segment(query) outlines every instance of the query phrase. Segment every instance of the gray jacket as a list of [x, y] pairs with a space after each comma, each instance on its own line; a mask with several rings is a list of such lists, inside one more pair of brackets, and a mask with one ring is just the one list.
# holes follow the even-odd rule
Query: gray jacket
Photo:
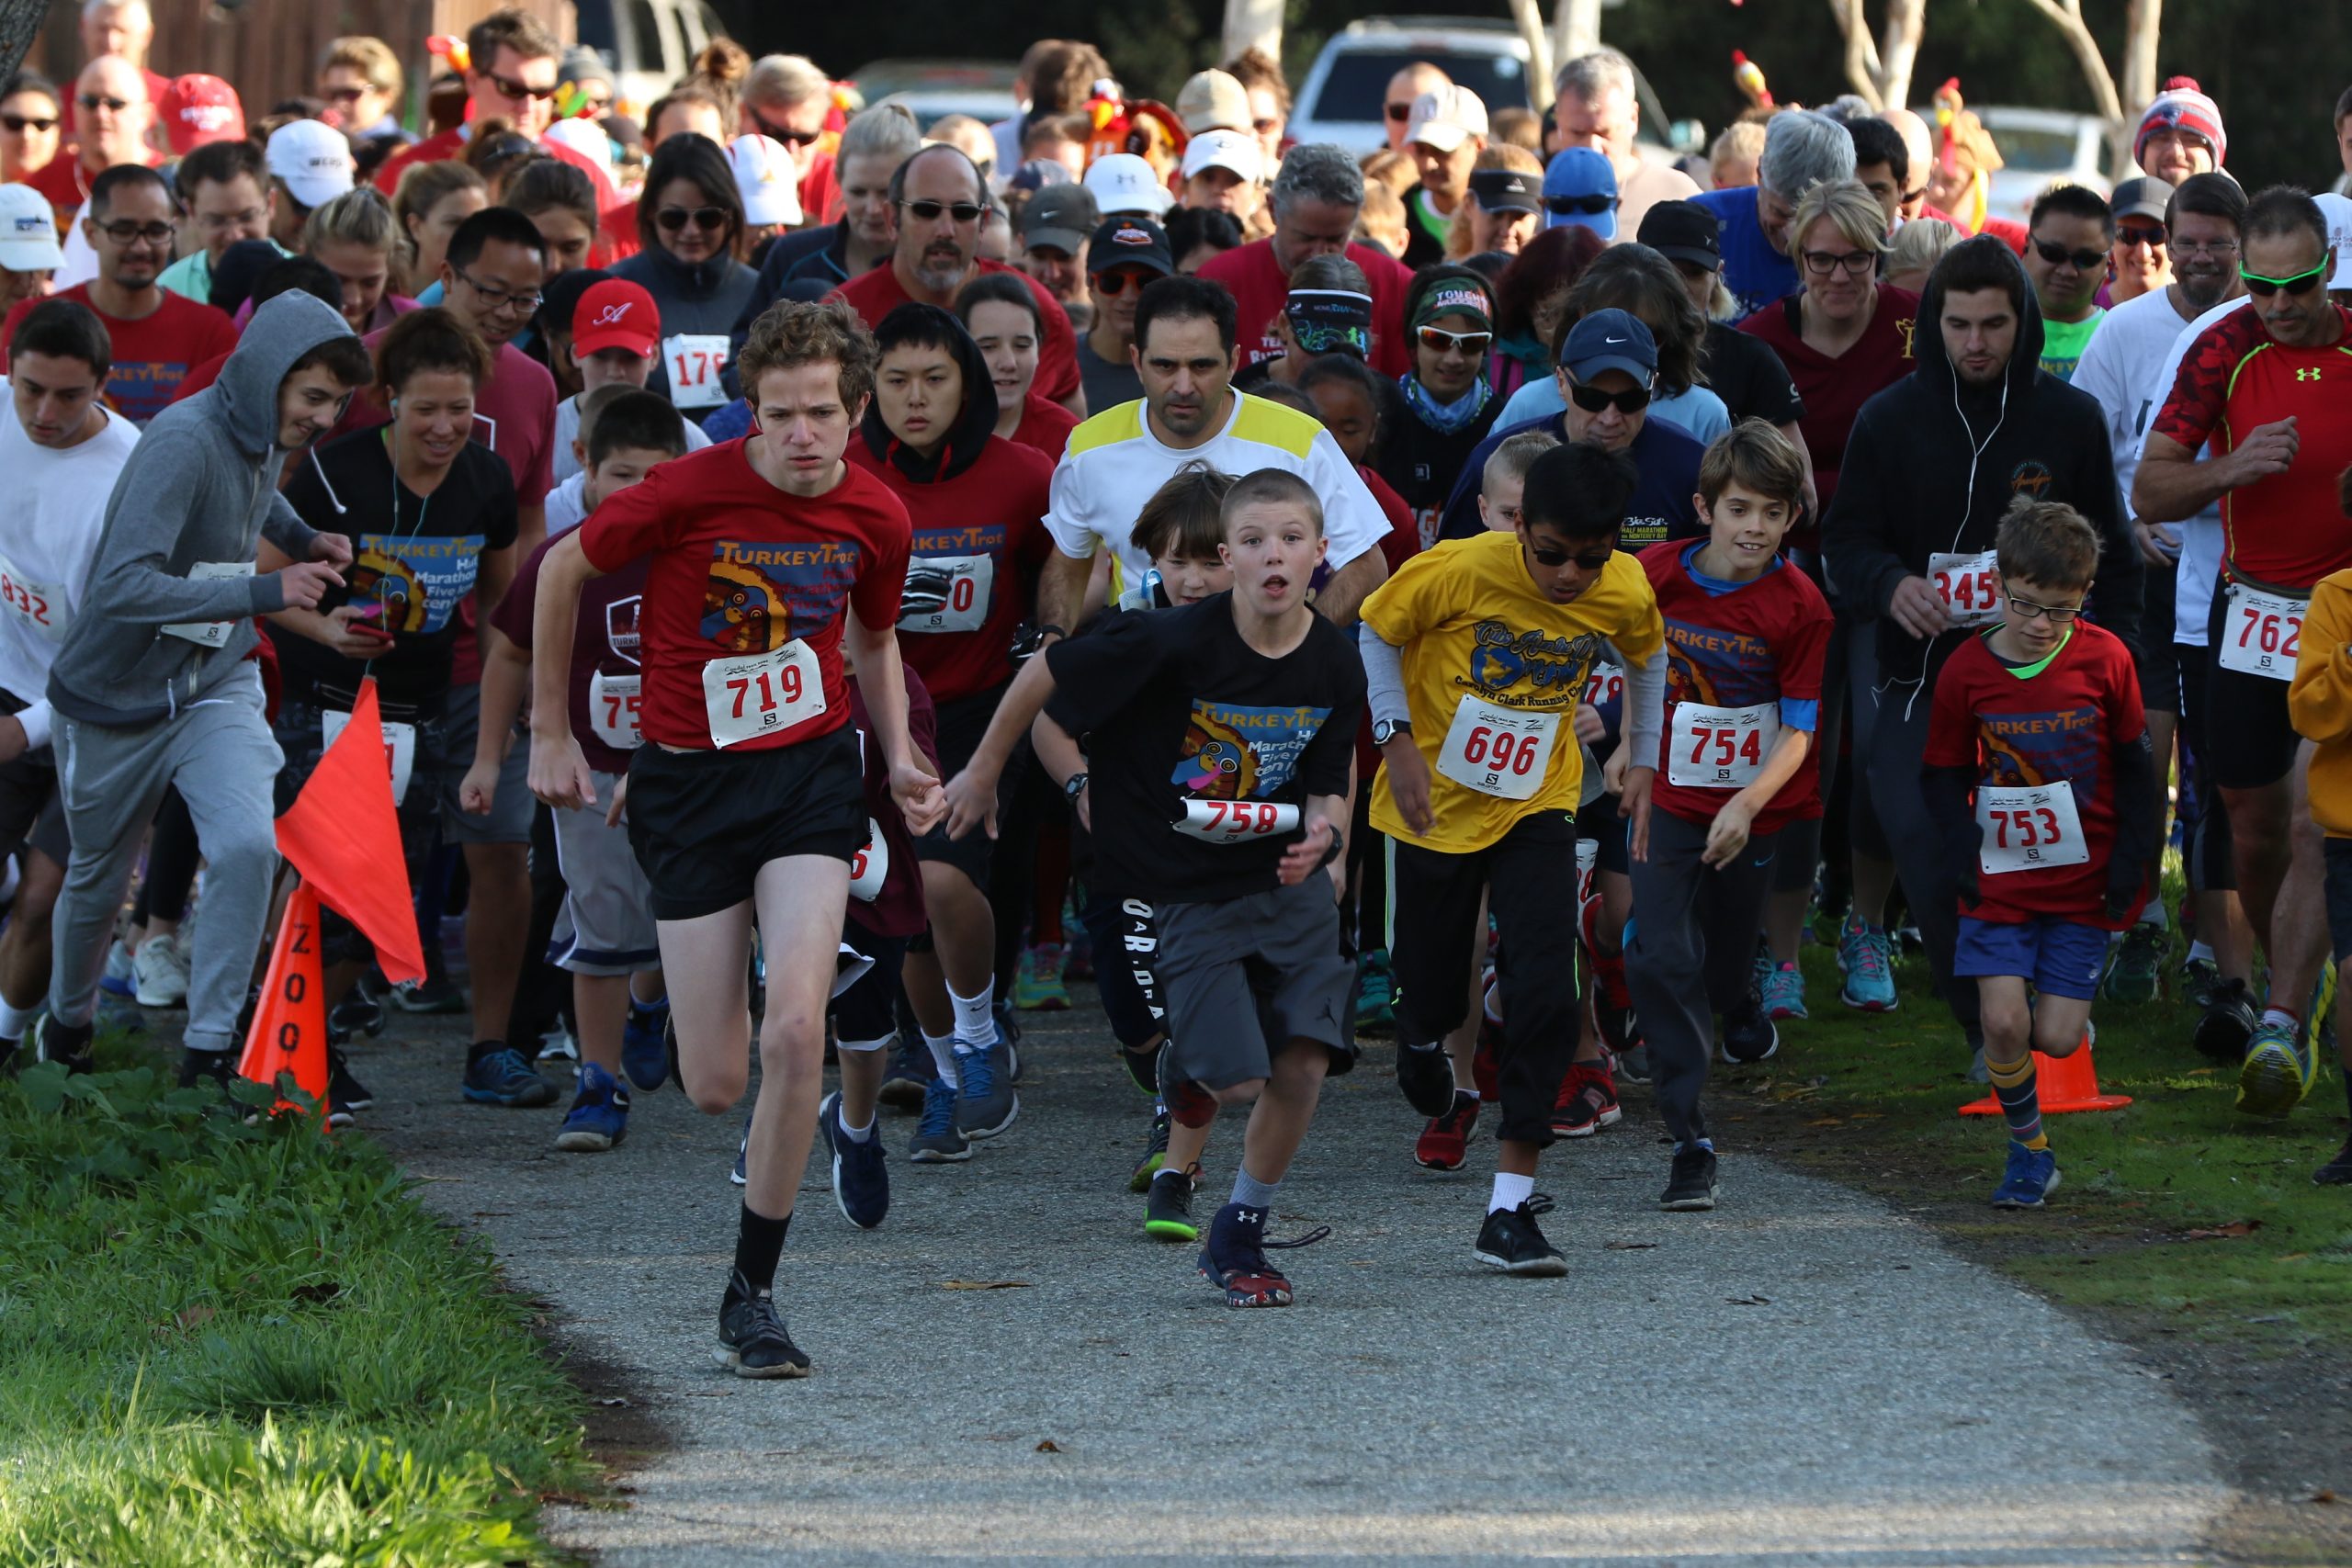
[[171, 716], [234, 674], [257, 638], [252, 617], [284, 608], [280, 579], [253, 572], [260, 536], [297, 560], [306, 559], [313, 535], [279, 493], [277, 481], [290, 453], [277, 446], [279, 388], [296, 361], [333, 337], [351, 333], [339, 311], [310, 295], [293, 291], [268, 300], [254, 316], [213, 385], [166, 409], [147, 427], [112, 491], [85, 600], [51, 667], [47, 694], [56, 710], [75, 720], [110, 728], [137, 728]]

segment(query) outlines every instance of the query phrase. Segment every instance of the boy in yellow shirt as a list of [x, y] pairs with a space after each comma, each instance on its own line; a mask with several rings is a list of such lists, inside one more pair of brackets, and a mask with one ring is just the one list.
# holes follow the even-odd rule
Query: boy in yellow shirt
[[[2288, 704], [2294, 730], [2317, 745], [2305, 778], [2310, 809], [2324, 835], [2324, 894], [2334, 962], [2340, 967], [2352, 953], [2352, 569], [2329, 574], [2316, 585], [2305, 614]], [[2352, 1185], [2352, 1136], [2342, 1148], [2312, 1175], [2315, 1184]], [[2335, 1033], [2348, 1104], [2352, 1104], [2352, 1032], [2341, 1018], [2344, 987], [2338, 984], [2339, 1017]], [[2352, 515], [2352, 472], [2343, 479], [2342, 507]]]

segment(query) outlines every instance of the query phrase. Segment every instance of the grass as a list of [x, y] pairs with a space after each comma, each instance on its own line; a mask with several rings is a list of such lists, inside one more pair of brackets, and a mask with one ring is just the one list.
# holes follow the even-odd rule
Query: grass
[[40, 1066], [0, 1086], [0, 1562], [171, 1567], [279, 1562], [349, 1564], [481, 1564], [560, 1561], [536, 1525], [541, 1494], [589, 1483], [578, 1396], [532, 1338], [527, 1308], [503, 1289], [485, 1245], [435, 1220], [383, 1153], [360, 1137], [326, 1137], [289, 1118], [250, 1128], [146, 1066], [74, 1078]]

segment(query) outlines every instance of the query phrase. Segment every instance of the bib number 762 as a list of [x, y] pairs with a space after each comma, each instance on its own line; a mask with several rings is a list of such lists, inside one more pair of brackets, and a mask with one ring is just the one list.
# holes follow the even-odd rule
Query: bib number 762
[[2301, 598], [2259, 592], [2236, 581], [2226, 585], [2226, 614], [2219, 661], [2226, 670], [2285, 681], [2292, 679], [2308, 602]]

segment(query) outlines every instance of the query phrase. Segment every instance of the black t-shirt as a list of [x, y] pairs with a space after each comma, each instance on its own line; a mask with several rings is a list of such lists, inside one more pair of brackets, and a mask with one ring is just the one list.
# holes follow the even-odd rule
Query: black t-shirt
[[343, 589], [330, 589], [318, 609], [324, 614], [348, 604], [383, 606], [376, 624], [396, 634], [392, 648], [370, 662], [349, 659], [300, 634], [271, 626], [288, 689], [325, 687], [332, 697], [347, 698], [364, 674], [373, 673], [384, 703], [412, 707], [440, 696], [449, 684], [456, 638], [471, 633], [456, 614], [458, 603], [473, 591], [482, 552], [513, 547], [517, 537], [516, 497], [508, 464], [488, 448], [470, 441], [461, 446], [448, 472], [429, 496], [420, 497], [395, 480], [385, 426], [331, 440], [302, 462], [285, 491], [289, 503], [314, 530], [349, 535], [356, 556]]
[[1756, 416], [1778, 426], [1803, 419], [1804, 403], [1785, 366], [1769, 344], [1725, 322], [1711, 321], [1702, 344], [1701, 363], [1710, 387], [1721, 398], [1733, 422]]
[[1348, 635], [1317, 615], [1301, 645], [1281, 660], [1264, 658], [1244, 643], [1234, 623], [1229, 593], [1182, 608], [1120, 615], [1091, 636], [1058, 642], [1046, 652], [1057, 689], [1047, 710], [1058, 725], [1088, 739], [1093, 848], [1103, 886], [1159, 902], [1221, 901], [1272, 889], [1282, 852], [1300, 838], [1300, 811], [1309, 796], [1344, 794], [1365, 689], [1362, 664]]

